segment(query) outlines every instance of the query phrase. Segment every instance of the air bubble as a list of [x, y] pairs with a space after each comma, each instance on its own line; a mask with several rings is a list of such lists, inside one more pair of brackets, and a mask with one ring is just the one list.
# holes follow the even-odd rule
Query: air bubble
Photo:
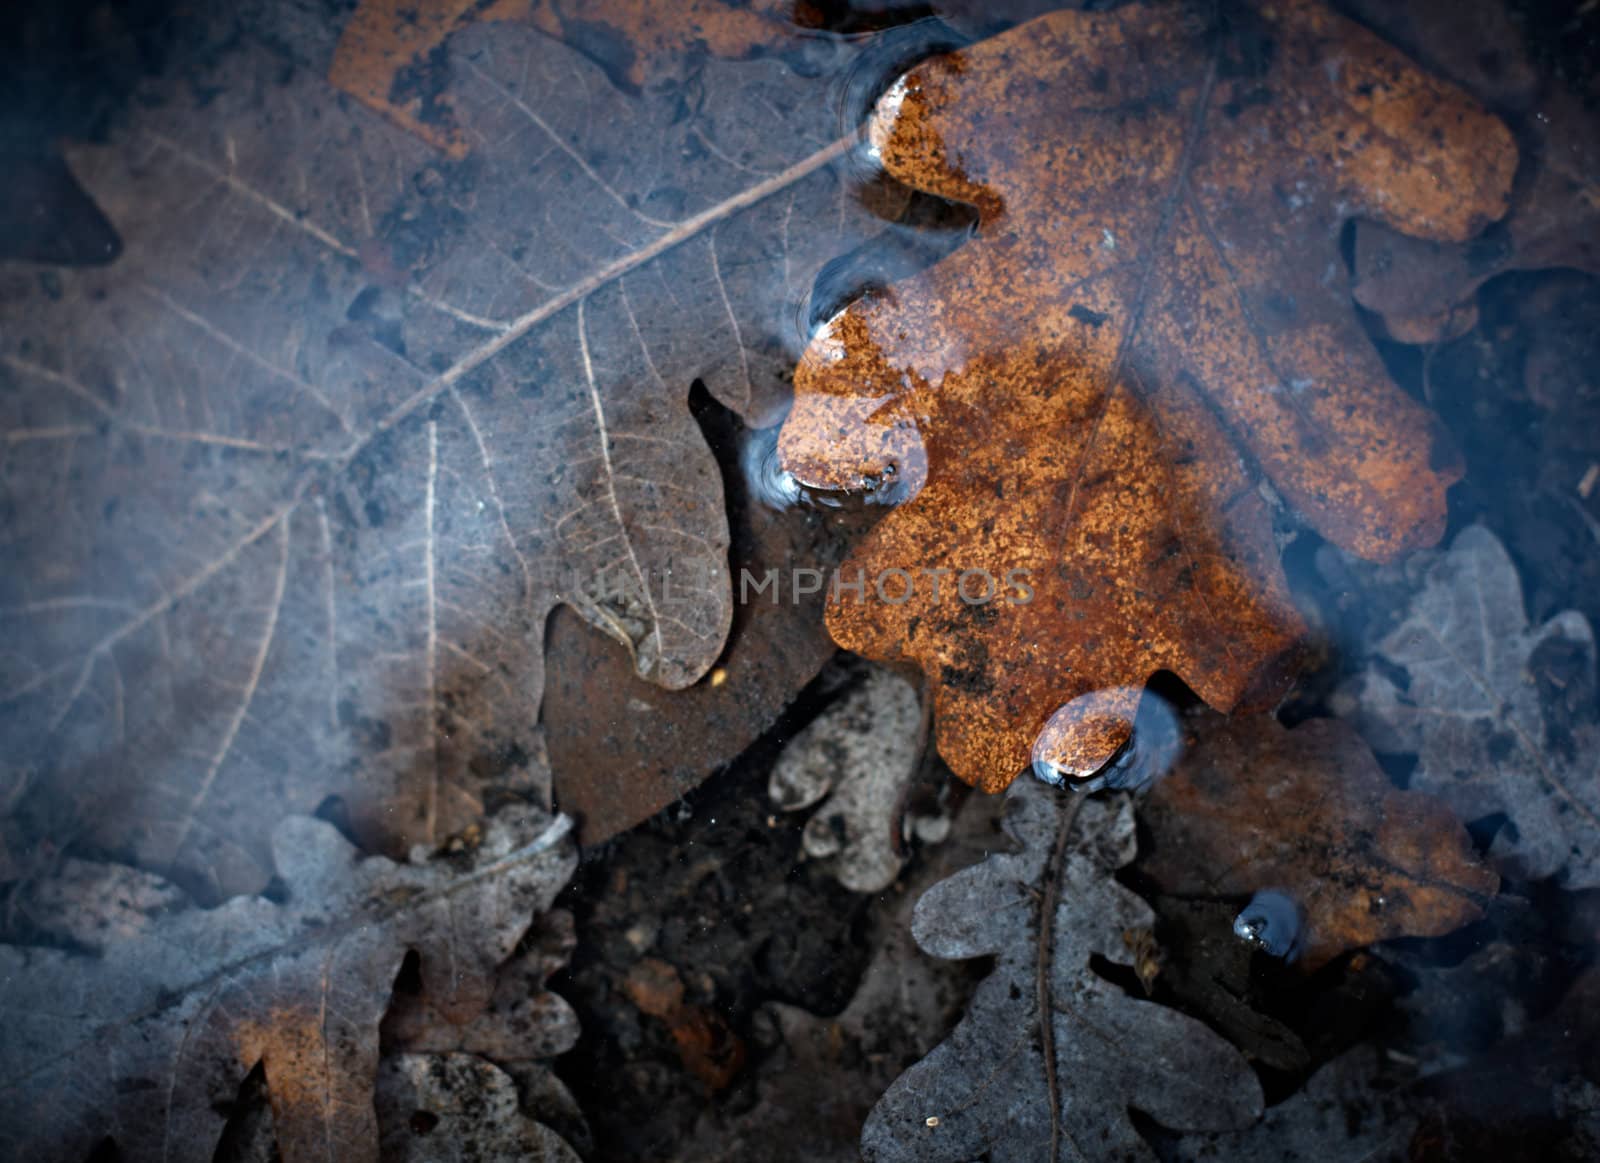
[[1234, 935], [1272, 956], [1292, 962], [1301, 952], [1304, 933], [1304, 919], [1299, 906], [1291, 896], [1278, 889], [1259, 890], [1233, 921]]

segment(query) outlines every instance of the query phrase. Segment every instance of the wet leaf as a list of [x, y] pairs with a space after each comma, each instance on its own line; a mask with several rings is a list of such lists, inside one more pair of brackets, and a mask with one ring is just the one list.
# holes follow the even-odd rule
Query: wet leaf
[[1174, 1129], [1240, 1129], [1260, 1116], [1262, 1097], [1254, 1075], [1234, 1049], [1200, 1023], [1164, 1006], [1134, 998], [1095, 972], [1095, 960], [1131, 967], [1133, 959], [1122, 934], [1152, 925], [1153, 915], [1143, 901], [1115, 881], [1114, 873], [1135, 855], [1134, 819], [1128, 800], [1079, 797], [1028, 778], [1014, 784], [1005, 828], [1021, 851], [994, 855], [932, 888], [917, 904], [912, 929], [922, 950], [943, 958], [996, 957], [995, 968], [979, 987], [959, 1027], [932, 1054], [900, 1077], [875, 1108], [862, 1135], [862, 1155], [873, 1163], [972, 1159], [1153, 1158], [1128, 1116], [1131, 1107]]
[[1600, 125], [1585, 100], [1572, 91], [1560, 90], [1538, 102], [1528, 130], [1532, 140], [1530, 172], [1520, 175], [1506, 220], [1479, 240], [1464, 243], [1408, 237], [1377, 223], [1361, 222], [1356, 229], [1354, 295], [1362, 305], [1382, 315], [1391, 334], [1406, 342], [1427, 342], [1460, 334], [1476, 320], [1474, 297], [1480, 285], [1505, 272], [1568, 266], [1600, 275], [1600, 187], [1593, 176], [1600, 171]]
[[823, 94], [860, 47], [815, 36], [765, 60], [678, 60], [646, 94], [623, 93], [584, 55], [523, 24], [470, 25], [428, 60], [464, 134], [493, 146], [453, 164], [327, 84], [333, 32], [281, 5], [236, 17], [226, 5], [186, 33], [202, 45], [145, 88], [104, 144], [73, 148], [72, 168], [124, 238], [123, 256], [105, 269], [1, 271], [0, 418], [7, 453], [0, 504], [10, 565], [0, 586], [0, 800], [36, 834], [128, 853], [214, 899], [265, 884], [272, 822], [338, 796], [360, 841], [397, 853], [454, 832], [479, 815], [486, 792], [544, 793], [534, 755], [547, 617], [561, 603], [624, 645], [643, 679], [678, 689], [704, 676], [723, 649], [732, 609], [722, 480], [685, 400], [697, 378], [728, 409], [759, 420], [786, 398], [803, 300], [817, 268], [901, 206], [903, 195], [849, 178]]
[[917, 690], [909, 682], [887, 669], [871, 669], [858, 687], [842, 696], [792, 739], [772, 769], [767, 794], [782, 810], [799, 811], [820, 805], [806, 822], [803, 843], [807, 856], [828, 861], [840, 883], [856, 892], [880, 892], [894, 881], [905, 861], [907, 801], [922, 760], [925, 732]]
[[561, 610], [552, 618], [547, 635], [547, 681], [544, 709], [557, 806], [578, 818], [580, 842], [591, 846], [637, 824], [677, 800], [767, 732], [836, 651], [823, 623], [825, 588], [801, 595], [773, 580], [762, 593], [755, 589], [769, 576], [792, 579], [795, 562], [822, 571], [839, 561], [845, 545], [865, 527], [865, 513], [821, 510], [779, 512], [750, 494], [750, 482], [727, 476], [732, 573], [738, 580], [728, 645], [711, 676], [687, 689], [668, 692], [636, 675], [628, 658], [572, 611]]
[[1473, 525], [1432, 564], [1404, 622], [1372, 646], [1368, 670], [1339, 690], [1335, 709], [1355, 721], [1377, 751], [1418, 756], [1409, 787], [1441, 798], [1466, 822], [1504, 813], [1510, 824], [1496, 833], [1489, 854], [1504, 871], [1517, 878], [1538, 879], [1558, 874], [1568, 888], [1600, 885], [1600, 787], [1595, 778], [1600, 739], [1587, 704], [1575, 716], [1565, 708], [1567, 687], [1587, 703], [1595, 688], [1595, 642], [1588, 620], [1572, 609], [1557, 614], [1540, 626], [1529, 626], [1516, 567], [1493, 532]]
[[473, 1163], [480, 1160], [519, 1160], [528, 1163], [579, 1163], [580, 1157], [555, 1132], [529, 1118], [519, 1109], [517, 1091], [512, 1078], [487, 1061], [464, 1054], [405, 1054], [384, 1059], [377, 1079], [377, 1104], [384, 1133], [378, 1149], [383, 1159], [397, 1163]]
[[779, 447], [802, 482], [908, 497], [846, 561], [842, 581], [866, 575], [865, 600], [842, 590], [828, 617], [836, 641], [869, 657], [915, 659], [936, 698], [939, 750], [959, 775], [991, 791], [1004, 786], [1035, 757], [1070, 775], [1095, 772], [1125, 740], [1141, 686], [1155, 670], [1173, 670], [1215, 708], [1268, 704], [1281, 690], [1302, 625], [1289, 603], [1273, 537], [1271, 496], [1283, 497], [1328, 540], [1381, 560], [1438, 538], [1456, 466], [1436, 445], [1432, 418], [1389, 380], [1352, 309], [1337, 245], [1342, 222], [1367, 215], [1425, 237], [1465, 240], [1503, 212], [1517, 155], [1502, 124], [1367, 32], [1305, 0], [1229, 7], [1221, 24], [1187, 5], [1054, 14], [916, 70], [879, 103], [872, 130], [888, 172], [913, 186], [980, 207], [976, 239], [933, 268], [847, 310], [813, 343], [796, 375], [797, 400]]
[[[385, 1058], [398, 1054], [467, 1055], [488, 1061], [514, 1081], [522, 1110], [562, 1136], [580, 1154], [592, 1143], [592, 1135], [575, 1099], [551, 1069], [552, 1060], [573, 1048], [579, 1034], [577, 1019], [566, 1000], [546, 988], [551, 975], [567, 966], [576, 943], [572, 915], [554, 908], [535, 919], [533, 929], [519, 941], [519, 952], [497, 970], [493, 991], [481, 1008], [465, 1012], [423, 989], [402, 991], [398, 987], [380, 1028], [380, 1045]], [[383, 1102], [380, 1080], [380, 1123]], [[401, 982], [412, 984], [404, 973]]]
[[527, 24], [574, 47], [605, 70], [612, 79], [635, 89], [664, 73], [675, 74], [685, 56], [747, 57], [796, 31], [787, 19], [793, 0], [758, 0], [754, 3], [731, 3], [726, 0], [692, 0], [669, 6], [643, 0], [413, 0], [363, 0], [343, 32], [329, 78], [339, 88], [451, 156], [463, 157], [472, 149], [473, 135], [457, 113], [456, 98], [437, 84], [435, 58], [453, 34], [473, 24], [512, 22]]
[[1475, 856], [1466, 829], [1443, 801], [1419, 792], [1395, 790], [1355, 728], [1333, 719], [1313, 719], [1288, 730], [1269, 716], [1220, 717], [1208, 714], [1191, 724], [1189, 747], [1175, 770], [1147, 796], [1141, 813], [1151, 832], [1151, 849], [1140, 866], [1165, 892], [1191, 897], [1247, 896], [1274, 889], [1294, 900], [1304, 917], [1299, 964], [1310, 971], [1348, 950], [1399, 936], [1440, 936], [1483, 917], [1483, 905], [1496, 893], [1500, 879]]
[[309, 1159], [377, 1159], [373, 1088], [379, 1053], [378, 1028], [407, 950], [418, 952], [423, 984], [443, 1012], [479, 1013], [493, 986], [495, 968], [508, 956], [535, 915], [547, 909], [576, 866], [569, 820], [513, 804], [492, 817], [480, 846], [466, 854], [401, 865], [382, 857], [363, 858], [330, 824], [302, 817], [285, 818], [273, 832], [280, 901], [242, 896], [212, 910], [174, 904], [133, 916], [97, 935], [95, 919], [109, 916], [131, 883], [153, 885], [147, 875], [114, 865], [82, 866], [76, 897], [63, 913], [74, 948], [0, 947], [7, 1037], [0, 1049], [0, 1153], [14, 1159], [80, 1161], [106, 1135], [128, 1160], [209, 1160], [240, 1082], [258, 1062], [264, 1066], [283, 1163]]
[[1413, 1081], [1384, 1060], [1382, 1052], [1368, 1045], [1350, 1050], [1317, 1071], [1296, 1094], [1269, 1110], [1259, 1124], [1243, 1132], [1187, 1136], [1177, 1141], [1167, 1158], [1182, 1163], [1204, 1160], [1226, 1160], [1230, 1163], [1279, 1163], [1312, 1159], [1325, 1163], [1405, 1163], [1408, 1144], [1419, 1120], [1406, 1087]]

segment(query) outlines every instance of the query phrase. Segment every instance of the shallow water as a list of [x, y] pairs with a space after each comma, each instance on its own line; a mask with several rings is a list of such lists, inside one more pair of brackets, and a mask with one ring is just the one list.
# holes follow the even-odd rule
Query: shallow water
[[[167, 1141], [222, 1159], [296, 1157], [321, 1132], [340, 1158], [423, 1158], [442, 1141], [493, 1159], [904, 1158], [1586, 1158], [1600, 1151], [1591, 997], [1600, 883], [1600, 725], [1593, 626], [1600, 613], [1596, 13], [1581, 3], [1092, 5], [1010, 32], [1051, 5], [731, 6], [177, 3], [19, 8], [2, 85], [8, 182], [0, 201], [0, 619], [0, 934], [9, 994], [0, 1141], [16, 1158], [142, 1158]], [[325, 956], [318, 1013], [297, 974]]]

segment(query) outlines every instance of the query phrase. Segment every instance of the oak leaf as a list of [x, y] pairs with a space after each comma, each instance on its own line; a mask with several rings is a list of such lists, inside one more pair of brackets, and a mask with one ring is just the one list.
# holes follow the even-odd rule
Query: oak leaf
[[581, 1163], [581, 1156], [550, 1128], [528, 1117], [520, 1108], [518, 1090], [510, 1076], [488, 1061], [461, 1053], [433, 1054], [410, 1053], [386, 1057], [379, 1067], [376, 1096], [382, 1134], [377, 1155], [388, 1163], [480, 1163], [484, 1161], [517, 1160], [521, 1163]]
[[1171, 1008], [1129, 996], [1091, 968], [1096, 956], [1125, 967], [1134, 960], [1123, 934], [1153, 925], [1153, 912], [1113, 877], [1136, 853], [1134, 815], [1128, 799], [1079, 797], [1028, 778], [1012, 785], [1004, 828], [1021, 850], [996, 854], [929, 889], [916, 904], [912, 933], [924, 952], [947, 959], [994, 956], [995, 968], [980, 984], [954, 1034], [896, 1081], [875, 1107], [862, 1133], [862, 1156], [870, 1162], [1005, 1159], [1022, 1163], [1073, 1158], [1153, 1159], [1128, 1114], [1134, 1108], [1175, 1130], [1220, 1130], [1247, 1127], [1262, 1113], [1258, 1081], [1240, 1054], [1203, 1024]]
[[1368, 668], [1336, 692], [1335, 709], [1358, 725], [1377, 752], [1418, 756], [1409, 787], [1441, 798], [1469, 823], [1503, 812], [1511, 826], [1496, 833], [1488, 852], [1502, 869], [1521, 880], [1558, 876], [1573, 889], [1600, 885], [1600, 734], [1587, 704], [1574, 716], [1564, 712], [1562, 688], [1569, 688], [1582, 704], [1589, 703], [1596, 684], [1596, 646], [1589, 620], [1576, 610], [1561, 611], [1539, 626], [1530, 626], [1516, 566], [1492, 531], [1472, 525], [1433, 561], [1404, 621], [1371, 646]]
[[1409, 237], [1378, 223], [1358, 223], [1354, 239], [1355, 297], [1365, 307], [1382, 315], [1389, 333], [1402, 341], [1420, 343], [1455, 337], [1476, 323], [1475, 293], [1486, 281], [1508, 272], [1564, 267], [1600, 274], [1600, 126], [1589, 101], [1571, 90], [1559, 89], [1539, 102], [1529, 128], [1532, 158], [1529, 172], [1519, 175], [1507, 218], [1481, 239], [1465, 243]]
[[1259, 1123], [1245, 1131], [1184, 1136], [1174, 1143], [1165, 1157], [1177, 1163], [1226, 1160], [1230, 1163], [1282, 1163], [1286, 1160], [1319, 1160], [1325, 1163], [1406, 1163], [1408, 1146], [1419, 1121], [1417, 1100], [1406, 1092], [1416, 1081], [1376, 1046], [1360, 1045], [1322, 1066], [1287, 1100], [1270, 1108]]
[[215, 899], [265, 884], [271, 823], [339, 796], [360, 841], [398, 853], [457, 831], [480, 815], [486, 790], [547, 795], [535, 756], [548, 614], [560, 603], [624, 645], [639, 676], [671, 689], [699, 680], [723, 651], [732, 609], [722, 479], [686, 401], [696, 379], [729, 410], [758, 421], [779, 405], [801, 340], [795, 318], [818, 270], [844, 244], [876, 234], [904, 196], [854, 180], [820, 96], [862, 47], [819, 36], [769, 60], [681, 60], [648, 94], [619, 92], [586, 56], [522, 24], [469, 25], [431, 58], [464, 134], [493, 145], [454, 165], [326, 83], [334, 34], [281, 5], [239, 16], [226, 7], [191, 10], [188, 42], [98, 145], [71, 147], [71, 165], [124, 238], [121, 258], [98, 270], [0, 270], [0, 429], [6, 437], [0, 515], [10, 565], [0, 582], [0, 800], [27, 832], [123, 852]]
[[[0, 1154], [13, 1159], [78, 1161], [108, 1135], [127, 1160], [209, 1160], [225, 1123], [225, 1110], [253, 1066], [264, 1065], [279, 1150], [285, 1163], [311, 1159], [377, 1159], [373, 1090], [379, 1059], [379, 1026], [407, 951], [418, 952], [423, 985], [442, 1012], [476, 1015], [492, 994], [495, 968], [510, 954], [536, 914], [546, 911], [577, 865], [569, 819], [511, 804], [491, 818], [480, 845], [470, 852], [409, 865], [361, 855], [334, 827], [318, 819], [287, 817], [272, 834], [281, 904], [265, 897], [239, 897], [208, 911], [179, 901], [155, 878], [117, 865], [77, 866], [76, 892], [60, 919], [69, 948], [0, 946], [7, 1037], [0, 1049]], [[146, 909], [129, 910], [129, 893], [148, 901]], [[570, 1032], [575, 1020], [569, 1008], [557, 1005]]]
[[802, 844], [807, 857], [826, 861], [841, 884], [855, 892], [880, 893], [895, 880], [906, 860], [907, 800], [920, 769], [926, 733], [918, 692], [907, 680], [885, 668], [873, 668], [855, 688], [845, 693], [792, 738], [771, 769], [768, 796], [781, 810], [793, 812], [818, 807], [805, 824]]
[[1269, 716], [1220, 717], [1209, 714], [1189, 725], [1189, 747], [1172, 772], [1152, 789], [1140, 812], [1151, 832], [1151, 851], [1140, 866], [1164, 892], [1188, 897], [1249, 896], [1261, 890], [1279, 890], [1294, 900], [1304, 916], [1299, 963], [1309, 972], [1348, 950], [1400, 936], [1439, 936], [1483, 917], [1483, 904], [1496, 893], [1500, 879], [1473, 853], [1466, 829], [1445, 804], [1433, 796], [1393, 788], [1355, 728], [1334, 719], [1314, 719], [1288, 730]]
[[[1156, 670], [1172, 670], [1217, 709], [1268, 703], [1280, 690], [1300, 629], [1278, 564], [1269, 494], [1284, 498], [1326, 539], [1379, 560], [1434, 541], [1444, 528], [1444, 493], [1459, 471], [1436, 447], [1433, 419], [1389, 380], [1351, 306], [1337, 242], [1343, 222], [1364, 215], [1426, 237], [1463, 240], [1503, 213], [1517, 154], [1502, 124], [1362, 29], [1306, 0], [1229, 6], [1220, 23], [1185, 4], [1055, 13], [913, 71], [879, 101], [871, 131], [887, 172], [914, 187], [979, 206], [977, 237], [931, 270], [847, 309], [808, 348], [780, 445], [787, 467], [813, 487], [877, 488], [907, 498], [857, 549], [841, 580], [885, 581], [885, 593], [857, 601], [842, 588], [828, 615], [836, 641], [867, 656], [916, 660], [935, 694], [940, 752], [960, 776], [989, 790], [1004, 787], [1033, 757], [1071, 775], [1093, 773], [1123, 744], [1142, 683]], [[1008, 587], [986, 605], [957, 598], [964, 571], [972, 599], [1023, 570], [1032, 596]]]
[[698, 0], [667, 6], [643, 0], [427, 0], [363, 0], [343, 31], [329, 74], [331, 83], [453, 157], [465, 157], [473, 140], [457, 113], [453, 95], [433, 91], [427, 81], [433, 58], [455, 33], [474, 24], [513, 22], [529, 25], [578, 49], [606, 70], [610, 77], [636, 89], [652, 79], [675, 72], [683, 57], [708, 55], [735, 59], [750, 56], [797, 31], [788, 19], [792, 0], [758, 0], [754, 3]]

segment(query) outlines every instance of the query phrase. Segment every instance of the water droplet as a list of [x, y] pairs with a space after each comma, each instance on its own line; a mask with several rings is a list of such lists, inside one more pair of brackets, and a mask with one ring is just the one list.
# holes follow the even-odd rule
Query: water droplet
[[[1032, 768], [1036, 777], [1055, 786], [1067, 786], [1076, 791], [1092, 792], [1104, 789], [1144, 792], [1175, 765], [1182, 753], [1182, 738], [1176, 711], [1168, 701], [1155, 693], [1134, 688], [1112, 688], [1073, 700], [1055, 712], [1035, 743]], [[1069, 729], [1074, 737], [1110, 736], [1118, 727], [1117, 719], [1126, 722], [1126, 704], [1137, 698], [1137, 708], [1131, 727], [1119, 748], [1097, 769], [1087, 773], [1062, 754], [1059, 739]]]
[[1298, 904], [1287, 893], [1274, 889], [1265, 889], [1257, 892], [1234, 920], [1233, 929], [1236, 936], [1272, 956], [1293, 962], [1303, 948], [1304, 920]]
[[[967, 45], [971, 40], [935, 18], [926, 18], [871, 34], [869, 42], [837, 84], [833, 102], [838, 114], [838, 136], [862, 131], [884, 97], [900, 85], [903, 96], [902, 77], [922, 61]], [[852, 160], [862, 181], [876, 171], [880, 160], [875, 143], [865, 142]]]
[[779, 426], [747, 431], [740, 450], [740, 462], [750, 496], [770, 508], [781, 511], [799, 504], [803, 499], [804, 491], [798, 480], [790, 473], [782, 468], [777, 451]]

